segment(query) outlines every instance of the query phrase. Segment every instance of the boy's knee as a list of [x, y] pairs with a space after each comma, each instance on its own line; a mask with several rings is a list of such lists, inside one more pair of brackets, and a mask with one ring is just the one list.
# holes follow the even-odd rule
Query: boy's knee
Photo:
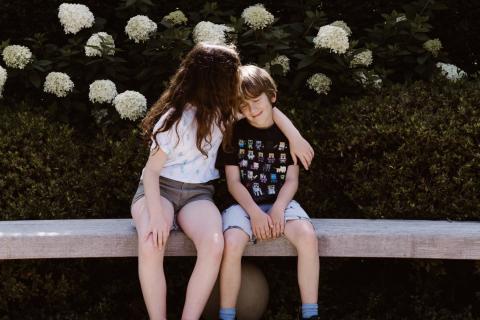
[[316, 234], [315, 231], [311, 225], [308, 225], [301, 229], [303, 229], [301, 235], [300, 233], [301, 242], [303, 245], [311, 248], [314, 247], [316, 248], [318, 245], [318, 239]]
[[243, 253], [245, 246], [248, 241], [247, 235], [239, 234], [244, 231], [238, 230], [233, 230], [232, 228], [230, 232], [230, 230], [226, 232], [224, 236], [225, 240], [225, 245], [224, 254], [227, 255], [233, 255], [237, 256], [237, 255], [241, 256]]

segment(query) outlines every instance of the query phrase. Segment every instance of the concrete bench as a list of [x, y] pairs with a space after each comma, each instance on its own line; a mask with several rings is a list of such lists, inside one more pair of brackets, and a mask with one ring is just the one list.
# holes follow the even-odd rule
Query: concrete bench
[[[480, 222], [465, 222], [418, 220], [352, 219], [313, 219], [319, 240], [319, 256], [328, 257], [373, 257], [406, 258], [462, 259], [480, 260]], [[132, 257], [137, 255], [137, 241], [136, 232], [131, 219], [74, 219], [72, 220], [40, 220], [0, 221], [0, 259], [72, 258], [85, 257]], [[293, 256], [297, 253], [284, 237], [276, 240], [260, 241], [255, 245], [248, 245], [244, 256]], [[193, 244], [182, 232], [172, 232], [167, 245], [166, 256], [192, 256], [196, 254]]]

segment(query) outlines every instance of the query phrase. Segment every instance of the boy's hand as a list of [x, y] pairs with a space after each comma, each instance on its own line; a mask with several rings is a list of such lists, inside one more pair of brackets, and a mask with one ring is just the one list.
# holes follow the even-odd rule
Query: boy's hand
[[278, 206], [274, 204], [269, 211], [269, 216], [271, 217], [273, 225], [272, 232], [272, 234], [273, 238], [277, 238], [283, 235], [285, 226], [285, 210]]
[[254, 214], [250, 215], [253, 233], [255, 237], [261, 240], [266, 240], [271, 238], [272, 236], [271, 230], [273, 225], [271, 217], [267, 214], [260, 210]]
[[314, 156], [314, 151], [310, 144], [302, 137], [300, 136], [293, 141], [289, 141], [290, 147], [290, 153], [295, 165], [297, 165], [297, 156], [300, 161], [306, 170], [308, 170]]

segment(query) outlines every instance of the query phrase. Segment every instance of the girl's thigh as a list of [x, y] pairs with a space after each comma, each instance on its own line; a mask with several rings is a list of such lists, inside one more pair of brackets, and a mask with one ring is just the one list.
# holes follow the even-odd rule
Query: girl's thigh
[[[146, 204], [146, 198], [142, 197], [133, 204], [131, 208], [131, 213], [135, 226], [137, 230], [138, 236], [145, 234], [148, 226], [149, 220], [149, 213]], [[172, 226], [174, 217], [174, 211], [173, 206], [170, 201], [165, 198], [161, 195], [162, 212], [165, 216], [170, 227]]]
[[223, 242], [222, 229], [222, 221], [220, 212], [213, 202], [208, 200], [197, 200], [187, 204], [179, 211], [177, 219], [180, 226], [187, 236], [195, 242], [207, 236], [213, 235]]

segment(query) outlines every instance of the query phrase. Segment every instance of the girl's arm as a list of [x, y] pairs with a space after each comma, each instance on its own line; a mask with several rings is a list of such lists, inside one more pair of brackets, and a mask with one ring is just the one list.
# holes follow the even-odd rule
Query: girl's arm
[[278, 194], [277, 198], [269, 212], [274, 226], [273, 229], [273, 236], [274, 238], [278, 237], [284, 233], [285, 222], [284, 218], [284, 214], [285, 210], [290, 202], [293, 198], [298, 188], [299, 174], [299, 165], [290, 165], [287, 170], [286, 179], [283, 185]]
[[164, 216], [161, 202], [159, 180], [160, 172], [164, 165], [167, 159], [167, 154], [160, 148], [157, 149], [159, 150], [151, 152], [144, 169], [143, 180], [147, 210], [149, 214], [149, 226], [144, 240], [146, 240], [151, 232], [154, 245], [155, 247], [161, 249], [166, 243], [169, 234], [170, 228]]
[[252, 228], [254, 235], [262, 240], [267, 239], [271, 237], [271, 230], [272, 225], [270, 217], [262, 211], [252, 198], [250, 194], [243, 184], [241, 183], [239, 167], [234, 165], [226, 165], [225, 168], [226, 177], [228, 190], [233, 197], [247, 213], [251, 217]]
[[300, 133], [293, 124], [288, 117], [277, 108], [275, 107], [273, 110], [273, 118], [275, 123], [285, 135], [288, 138], [290, 146], [290, 152], [295, 165], [297, 162], [297, 157], [301, 162], [306, 170], [308, 170], [314, 156], [314, 151], [310, 144], [302, 137]]

